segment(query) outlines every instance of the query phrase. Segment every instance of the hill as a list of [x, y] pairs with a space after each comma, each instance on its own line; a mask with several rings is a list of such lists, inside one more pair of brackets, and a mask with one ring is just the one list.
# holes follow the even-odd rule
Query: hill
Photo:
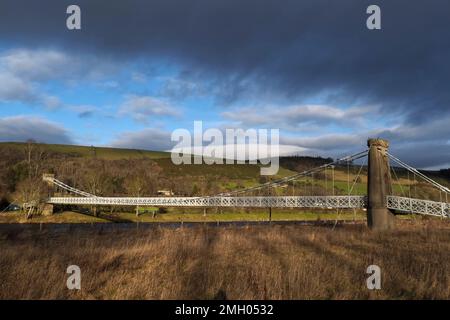
[[[90, 146], [68, 145], [35, 143], [36, 147], [42, 147], [46, 152], [55, 154], [64, 155], [71, 157], [75, 157], [96, 158], [108, 160], [127, 159], [143, 159], [141, 158], [151, 159], [170, 158], [170, 153], [159, 151], [153, 151], [133, 149], [102, 147]], [[0, 143], [0, 150], [4, 150], [9, 148], [18, 152], [22, 152], [27, 145], [27, 143], [13, 142]]]
[[[170, 190], [175, 196], [192, 196], [209, 195], [243, 189], [293, 174], [331, 162], [332, 158], [308, 157], [286, 157], [280, 159], [280, 170], [276, 176], [260, 176], [260, 166], [247, 164], [233, 165], [174, 165], [170, 158], [170, 153], [132, 149], [122, 149], [98, 147], [28, 143], [0, 143], [0, 210], [10, 203], [21, 203], [33, 201], [45, 201], [49, 194], [48, 188], [42, 180], [42, 173], [53, 173], [60, 180], [74, 187], [99, 196], [157, 196], [159, 190]], [[278, 187], [274, 189], [257, 191], [254, 195], [319, 195], [344, 194], [363, 195], [367, 193], [366, 167], [355, 165], [348, 166], [338, 166]], [[437, 200], [441, 196], [426, 184], [414, 181], [403, 171], [396, 168], [393, 177], [393, 190], [396, 195], [420, 194], [422, 198]], [[443, 184], [450, 185], [446, 171], [426, 172]]]

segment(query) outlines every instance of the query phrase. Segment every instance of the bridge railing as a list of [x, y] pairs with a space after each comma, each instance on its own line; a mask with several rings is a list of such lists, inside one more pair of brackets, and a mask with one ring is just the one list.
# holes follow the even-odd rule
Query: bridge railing
[[427, 200], [417, 199], [405, 197], [391, 196], [387, 196], [387, 207], [390, 209], [397, 210], [403, 212], [422, 214], [429, 215], [446, 217], [450, 217], [450, 203], [446, 203]]
[[[48, 199], [48, 203], [55, 204], [80, 205], [108, 205], [131, 206], [194, 207], [239, 207], [306, 208], [322, 208], [326, 209], [337, 208], [367, 208], [367, 196], [258, 196], [253, 197], [52, 197]], [[387, 196], [387, 207], [392, 210], [396, 210], [401, 212], [421, 214], [446, 217], [450, 217], [450, 204], [434, 201], [394, 196]]]
[[367, 201], [366, 196], [267, 196], [256, 196], [254, 197], [142, 197], [138, 198], [134, 197], [55, 197], [49, 198], [48, 202], [54, 204], [94, 205], [112, 205], [135, 206], [160, 206], [185, 207], [256, 207], [317, 208], [365, 208]]

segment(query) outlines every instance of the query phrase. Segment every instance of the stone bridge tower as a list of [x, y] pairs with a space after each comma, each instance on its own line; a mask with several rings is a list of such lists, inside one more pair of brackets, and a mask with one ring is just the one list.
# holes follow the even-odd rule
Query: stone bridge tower
[[368, 155], [368, 195], [367, 218], [368, 226], [374, 230], [386, 230], [393, 229], [395, 224], [395, 217], [387, 207], [387, 203], [386, 196], [392, 194], [391, 178], [389, 160], [387, 152], [390, 143], [386, 140], [380, 139], [368, 139], [369, 154]]
[[[44, 180], [47, 184], [47, 196], [49, 197], [53, 196], [54, 190], [54, 185], [50, 182], [54, 179], [55, 175], [53, 174], [43, 174], [43, 182]], [[53, 204], [45, 203], [42, 210], [43, 215], [52, 215], [53, 213], [54, 208]]]

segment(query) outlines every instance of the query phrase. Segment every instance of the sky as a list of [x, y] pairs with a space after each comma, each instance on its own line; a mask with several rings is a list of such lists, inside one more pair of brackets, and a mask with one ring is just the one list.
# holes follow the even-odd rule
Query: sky
[[[31, 138], [40, 142], [135, 148], [154, 150], [169, 150], [174, 144], [169, 137], [176, 128], [192, 129], [196, 120], [203, 121], [204, 128], [256, 128], [279, 129], [281, 147], [299, 154], [337, 157], [364, 149], [368, 137], [380, 137], [390, 140], [392, 153], [415, 167], [436, 169], [450, 167], [450, 3], [445, 0], [416, 1], [314, 0], [138, 0], [121, 1], [57, 0], [25, 1], [21, 0], [0, 0], [0, 141], [24, 141]], [[370, 30], [366, 28], [367, 6], [377, 4], [381, 9], [381, 30]], [[74, 3], [81, 8], [81, 30], [68, 30], [66, 8]]]

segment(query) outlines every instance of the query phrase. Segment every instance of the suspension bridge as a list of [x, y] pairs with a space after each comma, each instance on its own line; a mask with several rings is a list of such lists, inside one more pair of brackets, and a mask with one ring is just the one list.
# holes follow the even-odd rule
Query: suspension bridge
[[[171, 207], [234, 207], [279, 208], [367, 209], [367, 218], [369, 227], [380, 230], [393, 228], [395, 212], [419, 214], [450, 218], [450, 205], [448, 198], [450, 190], [394, 156], [388, 152], [389, 143], [385, 140], [379, 139], [368, 139], [368, 149], [339, 159], [330, 163], [286, 177], [248, 188], [213, 195], [194, 197], [111, 197], [98, 196], [78, 189], [68, 185], [57, 179], [52, 175], [44, 175], [44, 181], [77, 196], [50, 197], [46, 203], [53, 205], [96, 205], [119, 206], [148, 206]], [[254, 195], [261, 190], [273, 189], [315, 174], [344, 163], [349, 167], [349, 163], [363, 158], [367, 160], [361, 164], [358, 174], [359, 176], [364, 165], [367, 161], [367, 195], [351, 195], [357, 179], [353, 180], [351, 188], [348, 179], [348, 195], [334, 195], [288, 196], [268, 196]], [[390, 162], [394, 163], [419, 179], [423, 180], [437, 190], [441, 196], [439, 201], [433, 201], [425, 199], [414, 198], [409, 195], [399, 196], [393, 194]]]

